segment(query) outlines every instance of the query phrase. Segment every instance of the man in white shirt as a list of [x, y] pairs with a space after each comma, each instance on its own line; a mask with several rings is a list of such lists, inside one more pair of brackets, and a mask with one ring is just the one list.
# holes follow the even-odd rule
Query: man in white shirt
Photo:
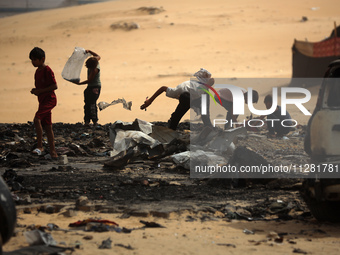
[[[206, 89], [206, 85], [212, 86], [214, 84], [214, 80], [211, 76], [211, 73], [202, 68], [193, 75], [198, 79], [198, 81], [192, 80], [186, 81], [180, 84], [176, 87], [172, 88], [165, 86], [160, 87], [154, 94], [151, 98], [145, 100], [144, 104], [140, 107], [142, 110], [147, 108], [158, 96], [164, 92], [166, 92], [166, 96], [171, 98], [178, 99], [179, 103], [177, 107], [174, 112], [173, 112], [169, 121], [169, 127], [175, 131], [181, 119], [190, 108], [200, 108], [201, 102], [201, 96], [205, 91], [201, 89]], [[202, 115], [202, 120], [205, 125], [212, 126], [209, 115]], [[209, 109], [206, 110], [209, 111]]]

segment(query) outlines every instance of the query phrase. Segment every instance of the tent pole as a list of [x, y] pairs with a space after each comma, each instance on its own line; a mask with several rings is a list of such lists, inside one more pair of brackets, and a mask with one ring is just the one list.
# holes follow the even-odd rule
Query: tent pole
[[334, 56], [335, 56], [339, 55], [337, 53], [337, 32], [336, 21], [334, 21], [334, 37], [335, 35], [334, 42]]
[[336, 21], [334, 21], [334, 34], [336, 38], [337, 36], [337, 30]]

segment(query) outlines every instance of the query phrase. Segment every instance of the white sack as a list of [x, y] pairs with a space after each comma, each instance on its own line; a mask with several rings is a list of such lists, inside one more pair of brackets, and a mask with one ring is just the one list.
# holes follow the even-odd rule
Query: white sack
[[75, 47], [74, 51], [71, 56], [66, 63], [62, 72], [62, 77], [66, 80], [72, 82], [79, 82], [80, 80], [80, 74], [85, 61], [91, 54], [85, 52], [85, 49], [80, 47]]

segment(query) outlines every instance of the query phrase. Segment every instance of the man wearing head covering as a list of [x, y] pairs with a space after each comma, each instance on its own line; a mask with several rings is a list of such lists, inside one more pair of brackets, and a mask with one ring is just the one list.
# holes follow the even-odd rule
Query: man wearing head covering
[[[142, 110], [147, 108], [158, 96], [164, 92], [166, 92], [166, 96], [171, 98], [178, 99], [179, 103], [174, 112], [173, 112], [169, 121], [169, 128], [176, 130], [179, 123], [181, 119], [190, 108], [193, 108], [197, 114], [197, 109], [200, 109], [201, 101], [201, 95], [205, 93], [203, 89], [207, 90], [206, 89], [214, 84], [214, 80], [211, 76], [210, 72], [203, 68], [201, 69], [193, 75], [198, 79], [186, 81], [173, 88], [165, 86], [160, 87], [153, 95], [151, 98], [145, 100], [144, 104], [140, 107]], [[202, 120], [205, 125], [212, 126], [210, 119], [208, 115], [202, 115]], [[209, 102], [206, 107], [209, 108]], [[206, 110], [209, 111], [209, 109]]]

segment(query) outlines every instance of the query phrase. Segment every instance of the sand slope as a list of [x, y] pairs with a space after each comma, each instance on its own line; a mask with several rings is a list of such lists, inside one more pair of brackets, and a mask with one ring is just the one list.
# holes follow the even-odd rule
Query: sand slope
[[[48, 56], [46, 62], [55, 72], [59, 88], [57, 91], [58, 105], [53, 111], [53, 121], [74, 123], [83, 121], [83, 87], [77, 86], [62, 79], [61, 74], [64, 65], [76, 45], [92, 50], [101, 55], [102, 80], [103, 88], [99, 101], [110, 101], [122, 97], [133, 102], [132, 112], [123, 109], [120, 105], [112, 106], [99, 113], [100, 123], [104, 124], [118, 120], [131, 121], [137, 117], [148, 121], [167, 120], [176, 105], [176, 100], [168, 99], [163, 95], [149, 107], [147, 112], [139, 109], [146, 96], [150, 96], [160, 86], [174, 86], [189, 78], [192, 73], [203, 67], [207, 69], [216, 77], [291, 77], [291, 47], [295, 38], [301, 40], [319, 41], [330, 34], [335, 20], [340, 25], [339, 0], [292, 1], [242, 0], [237, 1], [223, 0], [177, 1], [172, 0], [156, 1], [124, 0], [23, 14], [1, 19], [0, 26], [0, 67], [1, 77], [0, 110], [1, 122], [24, 122], [31, 121], [37, 108], [37, 99], [28, 92], [33, 86], [34, 69], [28, 58], [29, 51], [35, 46], [43, 48]], [[114, 30], [109, 27], [115, 22], [135, 22], [139, 24], [140, 29], [130, 31]], [[139, 7], [162, 7], [166, 11], [153, 15], [137, 10]], [[271, 89], [267, 87], [258, 87], [262, 96]], [[307, 22], [300, 22], [303, 15], [309, 18]], [[86, 79], [86, 73], [83, 69], [82, 78]], [[312, 101], [311, 108], [316, 103]], [[262, 105], [263, 96], [260, 100]]]

